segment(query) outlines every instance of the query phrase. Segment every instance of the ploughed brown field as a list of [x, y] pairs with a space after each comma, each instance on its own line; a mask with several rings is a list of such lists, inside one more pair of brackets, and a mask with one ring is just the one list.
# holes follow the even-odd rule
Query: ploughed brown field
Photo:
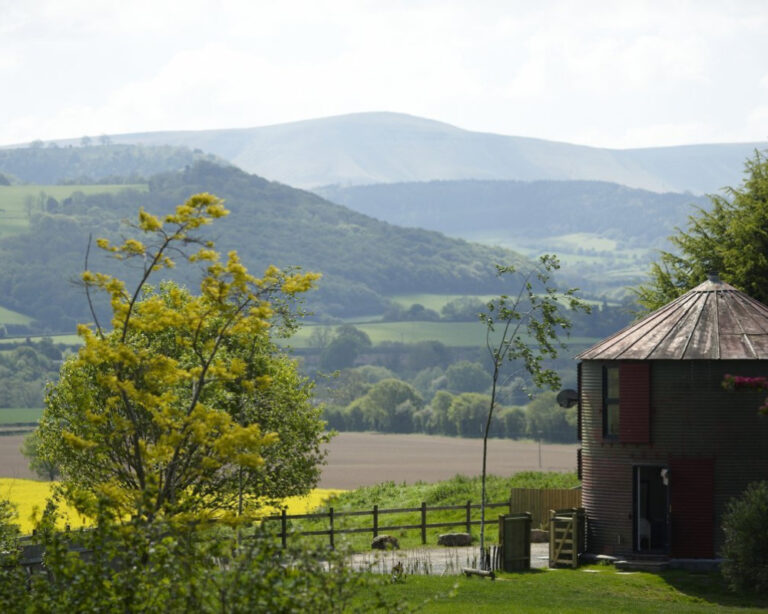
[[[328, 463], [324, 468], [319, 487], [324, 488], [352, 489], [360, 486], [389, 481], [412, 483], [418, 481], [432, 482], [462, 474], [470, 476], [481, 474], [482, 440], [410, 434], [340, 433], [328, 445]], [[576, 471], [576, 444], [541, 444], [541, 465], [539, 465], [539, 445], [535, 442], [500, 439], [489, 439], [488, 474], [504, 475], [529, 470], [558, 471]], [[0, 477], [36, 478], [28, 469], [26, 460], [19, 451], [23, 436], [5, 436], [0, 438]]]
[[[480, 474], [482, 465], [482, 439], [470, 439], [414, 434], [339, 433], [328, 446], [328, 459], [319, 487], [348, 489], [388, 481], [413, 483], [417, 481], [432, 482], [450, 478], [458, 474], [471, 476]], [[487, 466], [488, 474], [507, 475], [524, 470], [539, 470], [538, 443], [505, 439], [489, 439]], [[541, 444], [541, 471], [576, 471], [576, 445]]]

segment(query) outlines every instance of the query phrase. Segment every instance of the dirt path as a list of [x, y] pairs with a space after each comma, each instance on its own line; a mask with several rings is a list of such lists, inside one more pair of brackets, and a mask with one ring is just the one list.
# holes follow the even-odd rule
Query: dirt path
[[[366, 433], [339, 433], [328, 446], [328, 463], [324, 468], [319, 486], [325, 488], [352, 489], [359, 486], [389, 481], [413, 483], [419, 480], [429, 482], [450, 478], [459, 473], [472, 476], [480, 473], [482, 453], [482, 440], [420, 435], [397, 435]], [[488, 470], [490, 474], [505, 475], [526, 470], [572, 471], [576, 469], [576, 445], [542, 444], [541, 449], [541, 468], [539, 464], [538, 445], [534, 442], [522, 442], [511, 440], [490, 439], [489, 443]], [[24, 436], [2, 436], [0, 440], [0, 477], [29, 478], [34, 479], [35, 475], [28, 469], [26, 460], [19, 451]]]

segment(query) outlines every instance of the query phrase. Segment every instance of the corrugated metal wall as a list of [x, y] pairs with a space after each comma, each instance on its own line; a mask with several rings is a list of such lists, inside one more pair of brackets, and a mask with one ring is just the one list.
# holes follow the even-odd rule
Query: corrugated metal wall
[[[710, 540], [715, 555], [722, 544], [721, 518], [728, 500], [741, 493], [749, 482], [768, 478], [768, 417], [760, 417], [756, 412], [766, 393], [729, 392], [722, 389], [721, 382], [726, 373], [745, 375], [768, 375], [768, 363], [759, 361], [651, 361], [650, 441], [646, 444], [602, 440], [602, 366], [615, 363], [600, 361], [583, 361], [581, 377], [582, 439], [582, 501], [588, 516], [588, 546], [589, 552], [622, 555], [633, 552], [633, 467], [637, 465], [670, 465], [670, 459], [689, 460], [696, 467], [696, 459], [711, 459], [714, 476], [713, 504], [711, 529], [700, 523], [696, 525], [675, 522], [675, 508], [672, 512], [673, 531], [690, 530], [696, 533], [695, 540]], [[674, 500], [675, 476], [671, 472], [670, 489]], [[675, 556], [685, 556], [684, 552], [677, 551]], [[710, 530], [712, 534], [707, 536], [700, 533]], [[700, 551], [689, 556], [702, 556]], [[679, 496], [688, 497], [683, 490]], [[672, 543], [677, 543], [673, 532]]]

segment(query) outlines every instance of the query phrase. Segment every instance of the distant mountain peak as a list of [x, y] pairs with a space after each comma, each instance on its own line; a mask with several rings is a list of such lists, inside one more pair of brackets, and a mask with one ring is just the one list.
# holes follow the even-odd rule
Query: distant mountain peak
[[764, 149], [767, 143], [742, 143], [617, 150], [592, 147], [532, 138], [470, 131], [439, 121], [396, 112], [371, 111], [242, 129], [178, 131], [115, 135], [110, 138], [116, 143], [185, 146], [217, 155], [249, 172], [293, 186], [308, 189], [332, 185], [342, 186], [439, 180], [597, 180], [660, 192], [668, 191], [702, 193], [718, 191], [722, 186], [740, 184], [745, 159], [756, 149]]

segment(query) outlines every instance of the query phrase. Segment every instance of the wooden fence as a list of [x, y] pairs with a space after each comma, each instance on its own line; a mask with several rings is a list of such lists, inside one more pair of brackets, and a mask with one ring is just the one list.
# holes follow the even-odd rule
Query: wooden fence
[[532, 517], [532, 527], [548, 529], [551, 509], [581, 508], [581, 489], [543, 489], [513, 488], [510, 495], [510, 513], [525, 512], [530, 512]]
[[[470, 534], [472, 525], [481, 525], [481, 519], [472, 520], [472, 510], [479, 510], [481, 505], [468, 502], [462, 505], [442, 506], [428, 506], [423, 501], [420, 507], [408, 508], [393, 508], [381, 509], [375, 504], [371, 510], [353, 511], [336, 511], [331, 507], [328, 512], [322, 513], [289, 515], [283, 510], [282, 514], [264, 518], [262, 522], [280, 522], [280, 530], [279, 535], [285, 548], [288, 533], [288, 520], [327, 520], [329, 529], [319, 530], [297, 531], [297, 535], [328, 535], [331, 548], [335, 548], [335, 535], [350, 533], [371, 533], [374, 538], [384, 531], [405, 530], [420, 530], [422, 544], [427, 544], [427, 529], [447, 527], [462, 527]], [[395, 525], [384, 525], [380, 523], [381, 516], [398, 513], [420, 514], [418, 523]], [[463, 510], [465, 514], [464, 520], [432, 523], [427, 522], [427, 512], [446, 511]], [[341, 517], [366, 516], [373, 518], [370, 526], [346, 529], [335, 527], [335, 521]], [[485, 504], [486, 510], [502, 507], [509, 511], [509, 502]], [[486, 517], [486, 526], [494, 522]]]

